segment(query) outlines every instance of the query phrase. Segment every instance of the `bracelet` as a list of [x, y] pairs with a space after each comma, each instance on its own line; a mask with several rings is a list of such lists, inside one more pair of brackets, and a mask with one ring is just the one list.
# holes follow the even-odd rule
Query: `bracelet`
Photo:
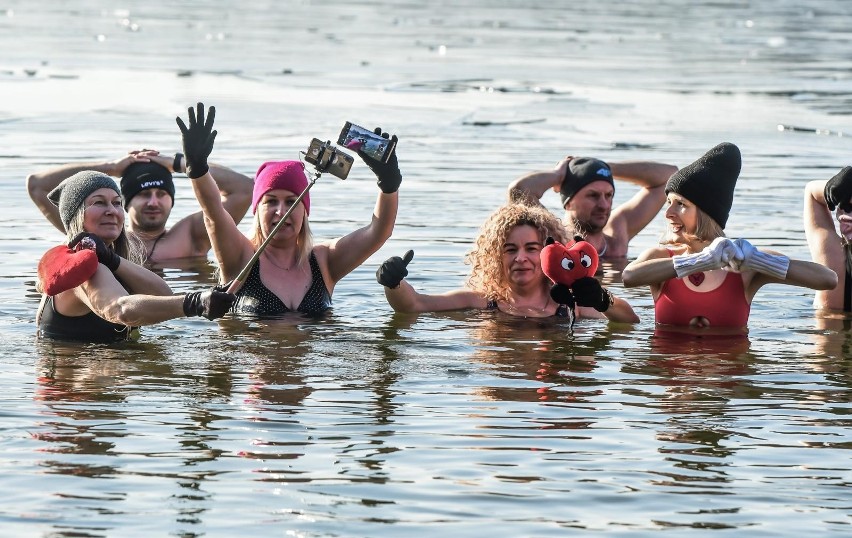
[[181, 173], [180, 167], [180, 163], [184, 156], [181, 152], [176, 152], [174, 157], [173, 166], [173, 172], [176, 173]]
[[607, 297], [607, 301], [608, 303], [604, 309], [600, 312], [604, 312], [609, 309], [609, 307], [613, 306], [615, 299], [614, 295], [608, 289], [604, 287], [605, 288], [601, 288], [605, 291]]

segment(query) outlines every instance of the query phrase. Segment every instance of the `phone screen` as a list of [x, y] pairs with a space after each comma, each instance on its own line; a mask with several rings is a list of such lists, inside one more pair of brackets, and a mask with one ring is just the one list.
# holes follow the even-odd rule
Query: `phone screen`
[[374, 159], [383, 162], [387, 162], [393, 150], [393, 144], [390, 140], [378, 135], [371, 131], [347, 121], [341, 132], [337, 143], [348, 149], [355, 151], [360, 151]]

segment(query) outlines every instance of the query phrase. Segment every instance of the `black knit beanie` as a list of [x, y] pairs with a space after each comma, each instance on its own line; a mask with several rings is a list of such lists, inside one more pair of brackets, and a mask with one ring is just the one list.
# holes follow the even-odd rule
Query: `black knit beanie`
[[121, 193], [124, 198], [125, 209], [132, 198], [143, 190], [151, 188], [156, 188], [165, 190], [170, 196], [174, 204], [175, 187], [172, 176], [168, 169], [154, 162], [136, 162], [126, 167], [121, 179]]
[[71, 221], [88, 196], [98, 189], [107, 188], [114, 190], [117, 195], [121, 193], [113, 178], [103, 173], [92, 171], [81, 171], [67, 178], [48, 194], [48, 198], [54, 205], [58, 206], [62, 223], [67, 231]]
[[666, 194], [673, 192], [682, 196], [694, 204], [712, 218], [724, 230], [733, 201], [734, 190], [741, 168], [741, 155], [737, 146], [730, 143], [721, 143], [706, 153], [696, 161], [674, 173], [668, 180], [665, 190]]
[[560, 195], [563, 207], [581, 189], [592, 182], [599, 181], [603, 181], [607, 182], [614, 187], [613, 179], [611, 170], [608, 164], [600, 160], [587, 157], [579, 157], [571, 160], [560, 188]]

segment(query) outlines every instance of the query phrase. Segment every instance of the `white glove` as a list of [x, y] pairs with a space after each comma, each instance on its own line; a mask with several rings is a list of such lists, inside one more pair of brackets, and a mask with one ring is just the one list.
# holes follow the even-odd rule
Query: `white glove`
[[681, 278], [693, 273], [719, 269], [727, 265], [738, 253], [737, 246], [729, 238], [723, 237], [718, 237], [709, 245], [699, 253], [691, 254], [676, 255], [672, 257], [674, 268], [678, 277]]
[[754, 247], [750, 242], [745, 239], [738, 239], [733, 242], [741, 252], [741, 261], [737, 260], [730, 265], [736, 266], [737, 271], [747, 270], [751, 270], [766, 274], [780, 280], [785, 280], [790, 262], [789, 257], [782, 255], [775, 255], [762, 252]]

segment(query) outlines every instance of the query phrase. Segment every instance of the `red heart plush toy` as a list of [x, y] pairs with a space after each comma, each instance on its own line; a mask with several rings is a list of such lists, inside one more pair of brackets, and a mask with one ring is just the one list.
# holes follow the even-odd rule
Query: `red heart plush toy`
[[78, 286], [85, 282], [94, 275], [98, 268], [98, 259], [95, 251], [84, 248], [76, 251], [65, 245], [59, 245], [48, 250], [42, 257], [38, 265], [38, 275], [45, 293], [51, 296]]
[[555, 283], [570, 287], [579, 279], [588, 276], [594, 276], [598, 268], [599, 260], [597, 251], [591, 244], [583, 240], [581, 236], [575, 236], [574, 241], [565, 245], [548, 238], [540, 255], [542, 272]]

